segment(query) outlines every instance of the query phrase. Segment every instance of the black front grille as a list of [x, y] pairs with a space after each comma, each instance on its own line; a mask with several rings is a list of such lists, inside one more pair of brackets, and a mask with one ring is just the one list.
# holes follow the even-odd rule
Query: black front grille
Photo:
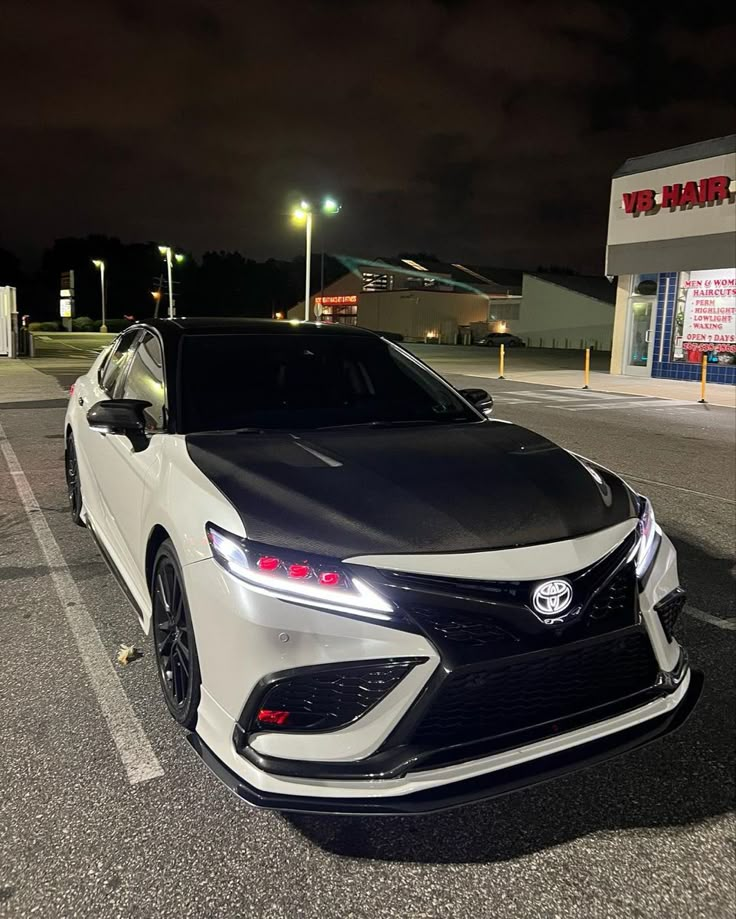
[[[279, 680], [262, 694], [253, 709], [254, 728], [265, 730], [327, 730], [347, 725], [363, 715], [394, 689], [412, 668], [424, 659], [415, 658], [410, 660], [375, 662], [364, 664], [346, 664], [334, 669], [326, 669], [321, 667], [307, 668], [295, 675]], [[258, 713], [263, 710], [289, 714], [281, 721], [259, 722]]]
[[672, 640], [677, 621], [686, 603], [686, 593], [683, 589], [678, 587], [667, 595], [664, 599], [659, 602], [655, 607], [657, 613], [668, 641]]
[[[505, 602], [467, 601], [464, 585], [457, 589], [458, 596], [421, 596], [416, 599], [434, 601], [426, 604], [415, 601], [413, 595], [408, 603], [406, 593], [401, 597], [405, 610], [439, 648], [446, 643], [471, 649], [484, 649], [483, 656], [496, 658], [559, 645], [561, 636], [571, 642], [634, 626], [638, 620], [638, 588], [633, 564], [620, 569], [584, 606], [582, 614], [566, 623], [562, 632], [541, 623], [532, 611], [530, 593], [537, 581], [506, 585]], [[502, 592], [502, 587], [488, 582], [481, 582], [472, 588], [476, 595], [482, 590]], [[581, 588], [575, 596], [584, 604], [584, 595]]]
[[519, 636], [495, 622], [490, 614], [481, 615], [445, 609], [414, 607], [411, 611], [413, 618], [434, 636], [439, 636], [448, 641], [479, 647], [489, 643], [509, 645], [512, 649], [520, 640]]
[[430, 707], [414, 731], [412, 743], [439, 748], [474, 741], [548, 724], [550, 734], [556, 731], [554, 723], [589, 710], [621, 701], [624, 708], [626, 698], [652, 687], [657, 677], [658, 669], [648, 637], [644, 632], [637, 631], [614, 639], [569, 646], [563, 650], [511, 658], [491, 666], [460, 670], [450, 674], [435, 696]]

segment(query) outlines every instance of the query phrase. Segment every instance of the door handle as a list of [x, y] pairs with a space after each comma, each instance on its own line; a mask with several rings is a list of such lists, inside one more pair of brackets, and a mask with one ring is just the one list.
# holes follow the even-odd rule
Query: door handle
[[646, 343], [650, 343], [651, 339], [651, 334], [652, 334], [651, 330], [647, 330], [645, 334], [645, 341]]
[[78, 404], [81, 406], [85, 405], [84, 404], [84, 399], [81, 395], [79, 398], [78, 396]]

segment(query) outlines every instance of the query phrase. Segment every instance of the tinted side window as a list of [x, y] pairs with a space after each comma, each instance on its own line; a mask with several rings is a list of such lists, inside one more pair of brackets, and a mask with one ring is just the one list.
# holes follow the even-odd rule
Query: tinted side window
[[122, 334], [114, 345], [105, 367], [101, 382], [102, 387], [110, 394], [115, 384], [126, 365], [130, 350], [138, 334], [138, 329], [133, 329]]
[[161, 431], [164, 427], [164, 416], [165, 396], [161, 347], [157, 337], [146, 333], [135, 351], [120, 394], [121, 398], [145, 400], [152, 405], [144, 411], [148, 431]]

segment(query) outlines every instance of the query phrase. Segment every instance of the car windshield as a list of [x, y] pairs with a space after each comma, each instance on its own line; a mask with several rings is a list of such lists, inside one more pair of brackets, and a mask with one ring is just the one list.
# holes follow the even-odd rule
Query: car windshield
[[375, 424], [452, 424], [483, 421], [448, 385], [440, 381], [400, 349], [375, 337], [346, 334], [211, 334], [182, 337], [180, 389], [183, 432], [252, 429], [308, 429]]

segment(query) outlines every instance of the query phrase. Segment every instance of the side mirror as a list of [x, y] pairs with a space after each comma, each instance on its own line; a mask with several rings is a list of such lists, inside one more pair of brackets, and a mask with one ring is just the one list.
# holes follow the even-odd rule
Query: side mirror
[[91, 429], [106, 434], [127, 436], [136, 450], [143, 449], [147, 443], [146, 432], [146, 424], [143, 411], [152, 404], [144, 400], [124, 399], [113, 399], [101, 401], [92, 406], [87, 413], [87, 421]]
[[475, 388], [457, 390], [462, 396], [485, 414], [488, 415], [492, 413], [494, 402], [492, 397], [488, 392], [483, 389]]

